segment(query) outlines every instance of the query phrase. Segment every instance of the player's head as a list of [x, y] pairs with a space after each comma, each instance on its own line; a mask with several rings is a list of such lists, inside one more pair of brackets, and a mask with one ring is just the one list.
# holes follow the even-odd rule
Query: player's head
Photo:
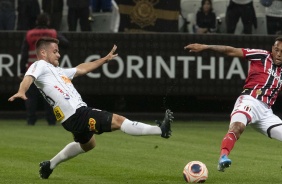
[[274, 64], [279, 65], [281, 65], [282, 63], [282, 36], [280, 36], [276, 38], [275, 41], [274, 45], [272, 47], [272, 55]]
[[60, 41], [54, 38], [48, 37], [42, 37], [38, 39], [36, 43], [36, 54], [38, 59], [41, 59], [46, 61], [50, 63], [55, 66], [57, 66], [59, 65], [59, 61], [58, 60], [60, 57], [58, 45]]

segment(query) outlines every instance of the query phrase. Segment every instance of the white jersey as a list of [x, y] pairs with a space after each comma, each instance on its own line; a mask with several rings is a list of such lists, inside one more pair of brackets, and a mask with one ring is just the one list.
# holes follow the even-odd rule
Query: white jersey
[[71, 81], [76, 73], [76, 68], [63, 69], [63, 68], [53, 66], [53, 65], [43, 60], [39, 60], [32, 64], [29, 68], [25, 75], [29, 75], [35, 78], [34, 84], [37, 86], [44, 97], [53, 108], [57, 121], [62, 123], [68, 118], [75, 113], [76, 109], [83, 106], [88, 106], [82, 99], [80, 95], [74, 87]]

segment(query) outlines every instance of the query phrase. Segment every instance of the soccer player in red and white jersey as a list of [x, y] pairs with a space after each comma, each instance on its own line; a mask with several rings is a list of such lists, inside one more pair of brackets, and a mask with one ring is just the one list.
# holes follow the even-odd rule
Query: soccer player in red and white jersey
[[59, 41], [57, 39], [48, 37], [42, 37], [37, 40], [36, 45], [36, 52], [38, 60], [31, 65], [26, 73], [17, 93], [8, 99], [9, 101], [13, 101], [18, 98], [26, 100], [27, 98], [25, 94], [32, 83], [36, 85], [46, 100], [53, 108], [53, 110], [58, 122], [60, 122], [65, 129], [73, 134], [74, 141], [68, 144], [56, 155], [50, 160], [41, 162], [39, 172], [41, 179], [48, 179], [54, 168], [59, 164], [81, 154], [91, 150], [95, 147], [96, 143], [94, 134], [101, 134], [104, 132], [110, 132], [119, 129], [128, 134], [133, 135], [160, 135], [164, 138], [169, 138], [171, 134], [170, 124], [173, 120], [173, 113], [168, 109], [166, 110], [164, 119], [162, 122], [158, 122], [159, 126], [150, 125], [140, 122], [130, 120], [125, 117], [116, 114], [90, 107], [83, 101], [80, 95], [71, 82], [73, 78], [86, 74], [92, 71], [118, 56], [115, 53], [117, 46], [113, 47], [109, 54], [102, 58], [94, 61], [80, 64], [73, 68], [66, 69], [59, 67], [59, 59], [60, 57], [58, 45]]
[[234, 106], [234, 108], [231, 114], [229, 129], [227, 133], [222, 140], [220, 156], [217, 169], [222, 172], [231, 165], [231, 161], [228, 157], [236, 142], [240, 137], [247, 125], [251, 125], [253, 127], [259, 132], [271, 138], [282, 141], [282, 120], [274, 114], [271, 108], [275, 102], [279, 92], [281, 90], [282, 78], [282, 36], [276, 38], [271, 52], [265, 50], [241, 48], [235, 48], [230, 46], [220, 45], [190, 44], [183, 48], [186, 49], [190, 52], [200, 52], [206, 50], [210, 50], [225, 54], [225, 55], [233, 57], [240, 57], [245, 58], [250, 62], [250, 66], [247, 78], [245, 82], [244, 88], [241, 94], [238, 98]]

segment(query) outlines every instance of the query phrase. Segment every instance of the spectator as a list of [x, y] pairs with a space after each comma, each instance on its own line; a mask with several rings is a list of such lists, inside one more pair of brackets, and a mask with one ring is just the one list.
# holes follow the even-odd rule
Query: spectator
[[92, 12], [112, 12], [112, 0], [91, 0], [91, 4]]
[[236, 29], [237, 24], [240, 18], [241, 18], [243, 25], [243, 34], [252, 34], [252, 26], [254, 25], [255, 28], [257, 28], [257, 21], [255, 11], [252, 0], [230, 0], [230, 2], [227, 8], [226, 15], [226, 23], [227, 33], [234, 34]]
[[202, 0], [201, 2], [201, 6], [199, 10], [196, 15], [196, 20], [195, 31], [193, 32], [201, 34], [206, 33], [214, 33], [216, 30], [216, 16], [214, 12], [213, 13], [212, 1], [210, 0]]
[[119, 29], [120, 19], [119, 7], [118, 6], [116, 2], [114, 1], [116, 0], [112, 0], [112, 15], [111, 28], [111, 32], [117, 33]]
[[[41, 37], [46, 36], [57, 38], [61, 41], [62, 46], [66, 46], [68, 44], [68, 40], [61, 35], [57, 33], [56, 29], [49, 29], [50, 20], [48, 14], [43, 13], [38, 16], [36, 23], [37, 27], [26, 32], [26, 36], [23, 43], [21, 51], [21, 79], [31, 64], [37, 60], [35, 49], [35, 44], [37, 40]], [[35, 125], [37, 118], [36, 112], [38, 104], [41, 98], [44, 103], [46, 118], [49, 125], [56, 125], [56, 119], [53, 112], [52, 108], [47, 102], [47, 101], [42, 98], [42, 96], [36, 86], [32, 84], [26, 94], [28, 98], [25, 102], [27, 114], [27, 125]]]
[[90, 12], [89, 7], [90, 9], [90, 1], [88, 0], [67, 0], [68, 10], [68, 21], [69, 31], [76, 31], [77, 27], [77, 23], [79, 19], [80, 27], [81, 31], [91, 31], [90, 22], [89, 23]]
[[38, 0], [18, 0], [18, 8], [17, 6], [18, 15], [17, 30], [28, 30], [33, 29], [36, 25], [36, 19], [37, 17], [40, 13], [40, 8]]
[[16, 19], [15, 6], [15, 0], [0, 0], [0, 30], [14, 30], [15, 26]]
[[282, 1], [280, 0], [273, 0], [272, 3], [273, 4], [265, 4], [261, 3], [265, 6], [266, 6], [265, 10], [267, 27], [267, 33], [270, 35], [277, 35], [282, 33]]
[[53, 28], [57, 30], [58, 32], [61, 28], [62, 19], [63, 11], [64, 1], [62, 0], [42, 0], [42, 8], [43, 12], [49, 14], [50, 18], [50, 28]]

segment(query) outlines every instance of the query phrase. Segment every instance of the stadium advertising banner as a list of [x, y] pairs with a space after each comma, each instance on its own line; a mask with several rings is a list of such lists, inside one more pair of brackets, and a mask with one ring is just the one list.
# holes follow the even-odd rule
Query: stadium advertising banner
[[[116, 43], [117, 48], [118, 57], [94, 71], [85, 76], [74, 79], [73, 82], [81, 94], [89, 95], [93, 94], [114, 95], [194, 95], [198, 96], [215, 95], [237, 95], [242, 91], [243, 83], [246, 78], [248, 69], [248, 62], [243, 59], [238, 58], [226, 57], [218, 53], [207, 51], [200, 53], [191, 53], [184, 50], [184, 46], [190, 43], [220, 44], [229, 45], [236, 47], [257, 48], [270, 50], [275, 37], [265, 36], [210, 35], [168, 34], [164, 33], [148, 34], [102, 34], [86, 33], [82, 34], [78, 33], [64, 33], [72, 44], [66, 49], [60, 49], [60, 66], [66, 68], [75, 66], [83, 62], [87, 62], [104, 57]], [[14, 32], [16, 33], [1, 32], [0, 35], [0, 90], [1, 94], [12, 94], [16, 92], [20, 81], [18, 77], [19, 73], [20, 48], [23, 40], [24, 33]]]

